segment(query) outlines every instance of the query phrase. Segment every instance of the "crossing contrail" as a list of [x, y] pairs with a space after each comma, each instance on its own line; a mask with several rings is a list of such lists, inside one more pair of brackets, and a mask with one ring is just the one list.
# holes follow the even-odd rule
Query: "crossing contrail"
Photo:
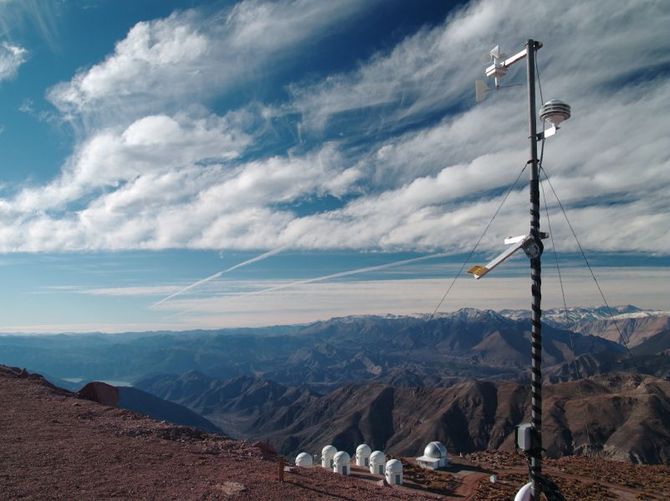
[[[241, 297], [259, 295], [273, 292], [293, 287], [349, 276], [376, 271], [442, 257], [448, 257], [450, 253], [437, 253], [429, 255], [413, 258], [372, 266], [345, 271], [279, 285], [261, 290], [237, 294], [229, 295], [225, 298]], [[200, 284], [215, 278], [221, 274], [225, 273], [228, 269], [194, 283], [155, 304], [158, 305], [183, 292]], [[273, 254], [276, 254], [280, 250], [274, 250], [233, 267], [234, 268], [241, 266], [250, 262], [259, 260]], [[173, 316], [178, 316], [197, 311], [197, 307], [176, 312]]]
[[301, 280], [264, 289], [241, 294], [238, 296], [259, 295], [302, 285], [334, 279], [369, 272], [377, 271], [385, 269], [442, 257], [446, 257], [450, 255], [446, 253], [438, 253], [429, 255], [397, 261], [389, 263], [367, 267], [351, 270], [336, 273], [308, 279]]
[[[257, 291], [253, 291], [239, 294], [234, 294], [226, 296], [227, 298], [260, 295], [302, 285], [308, 284], [370, 272], [376, 271], [437, 258], [450, 256], [446, 253], [437, 253], [429, 255], [397, 261], [389, 263], [340, 272], [279, 285]], [[178, 315], [196, 311], [196, 309], [189, 309], [184, 311], [179, 312]]]
[[247, 265], [263, 260], [279, 253], [285, 249], [285, 247], [281, 247], [276, 249], [269, 251], [255, 257], [242, 262], [195, 282], [175, 292], [152, 305], [152, 307], [158, 306], [184, 293], [221, 276], [227, 273]]

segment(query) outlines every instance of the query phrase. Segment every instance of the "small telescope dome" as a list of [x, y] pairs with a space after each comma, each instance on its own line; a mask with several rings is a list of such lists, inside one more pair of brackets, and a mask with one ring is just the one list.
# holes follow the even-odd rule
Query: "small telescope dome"
[[402, 464], [399, 460], [395, 459], [392, 459], [387, 462], [385, 466], [386, 471], [395, 473], [396, 472], [402, 472], [403, 468], [402, 469]]
[[349, 464], [351, 459], [350, 460], [350, 456], [347, 452], [343, 451], [340, 451], [335, 454], [334, 459], [334, 460], [336, 464]]
[[357, 447], [356, 452], [358, 454], [365, 455], [369, 456], [371, 453], [371, 448], [366, 444], [362, 444]]
[[304, 452], [302, 452], [296, 456], [295, 465], [301, 467], [309, 467], [313, 466], [313, 458], [311, 454]]
[[369, 469], [371, 473], [376, 474], [383, 475], [386, 461], [386, 455], [381, 451], [377, 450], [372, 452], [369, 459]]
[[360, 444], [357, 448], [355, 453], [356, 461], [356, 466], [369, 467], [369, 460], [371, 452], [371, 448], [366, 444]]
[[391, 485], [401, 485], [403, 482], [403, 467], [401, 462], [396, 459], [391, 459], [386, 463], [385, 468], [385, 478], [387, 482]]
[[332, 445], [326, 445], [322, 450], [322, 467], [329, 469], [333, 468], [334, 462], [334, 457], [338, 450]]
[[322, 456], [327, 457], [333, 457], [337, 452], [337, 450], [334, 446], [330, 445], [326, 445], [322, 450]]
[[335, 455], [333, 459], [333, 467], [332, 465], [333, 472], [338, 473], [344, 475], [350, 475], [350, 456], [347, 452], [343, 451], [338, 451]]

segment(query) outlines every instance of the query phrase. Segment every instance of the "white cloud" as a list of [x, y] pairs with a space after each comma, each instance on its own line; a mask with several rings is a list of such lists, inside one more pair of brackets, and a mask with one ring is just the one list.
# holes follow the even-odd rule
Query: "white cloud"
[[[667, 62], [670, 39], [664, 35], [670, 16], [669, 5], [644, 1], [641, 6], [606, 2], [537, 3], [520, 8], [517, 1], [496, 2], [489, 0], [472, 4], [437, 26], [408, 37], [388, 52], [377, 54], [349, 73], [331, 75], [314, 84], [293, 84], [289, 103], [259, 103], [219, 116], [193, 104], [241, 83], [253, 84], [267, 61], [314, 38], [363, 7], [359, 2], [245, 2], [209, 20], [197, 11], [176, 13], [165, 19], [137, 24], [108, 58], [53, 89], [50, 96], [64, 113], [96, 122], [56, 179], [45, 185], [23, 188], [15, 198], [0, 200], [0, 248], [5, 251], [196, 248], [271, 249], [281, 247], [317, 249], [468, 250], [498, 206], [502, 194], [527, 160], [525, 89], [521, 86], [499, 91], [481, 105], [473, 106], [472, 81], [483, 74], [481, 55], [498, 42], [510, 52], [521, 48], [520, 36], [531, 26], [544, 45], [539, 54], [545, 98], [561, 97], [573, 105], [573, 117], [547, 145], [545, 163], [586, 247], [598, 250], [670, 253], [670, 235], [657, 229], [670, 227], [670, 211], [666, 194], [670, 186], [670, 154], [666, 144], [667, 117], [670, 113], [670, 80], [654, 68]], [[337, 143], [324, 140], [312, 149], [263, 154], [264, 133], [278, 114], [301, 112], [301, 128], [320, 139], [333, 118], [355, 110], [362, 123], [346, 122], [345, 135]], [[497, 249], [502, 237], [527, 231], [527, 195], [518, 187], [482, 245], [486, 249]], [[305, 214], [291, 208], [297, 203], [325, 197], [341, 198], [340, 207]], [[552, 201], [553, 230], [563, 251], [575, 249]], [[509, 83], [523, 82], [523, 71], [510, 74]]]
[[[12, 205], [18, 211], [26, 213], [64, 207], [69, 203], [103, 190], [111, 190], [107, 196], [117, 203], [123, 204], [122, 200], [132, 193], [133, 188], [147, 190], [147, 199], [151, 199], [151, 192], [164, 189], [166, 183], [177, 182], [185, 178], [185, 172], [180, 171], [200, 162], [222, 164], [239, 156], [252, 139], [238, 127], [243, 117], [234, 113], [221, 117], [214, 115], [202, 117], [154, 115], [145, 117], [134, 122], [125, 129], [106, 129], [92, 136], [79, 146], [66, 165], [58, 178], [45, 186], [24, 189]], [[208, 172], [205, 167], [196, 171]], [[166, 195], [170, 192], [161, 191], [161, 195]], [[195, 183], [199, 176], [192, 176]], [[188, 190], [188, 183], [181, 188]]]
[[35, 111], [34, 102], [32, 99], [27, 98], [23, 100], [18, 109], [23, 113], [32, 113]]
[[380, 54], [363, 64], [354, 72], [334, 75], [312, 86], [294, 88], [295, 100], [292, 106], [304, 114], [307, 125], [322, 126], [331, 118], [339, 113], [382, 105], [394, 105], [390, 116], [381, 113], [382, 119], [392, 121], [421, 119], [426, 112], [434, 113], [473, 98], [473, 83], [476, 78], [484, 78], [483, 69], [489, 63], [483, 58], [492, 46], [498, 44], [510, 54], [522, 49], [527, 37], [542, 41], [544, 45], [538, 56], [545, 82], [545, 90], [559, 92], [581, 90], [581, 97], [607, 93], [603, 86], [631, 77], [638, 71], [668, 64], [670, 43], [663, 35], [670, 16], [670, 7], [662, 2], [646, 1], [636, 4], [623, 1], [609, 1], [546, 3], [529, 6], [513, 0], [494, 1], [470, 2], [467, 7], [449, 18], [442, 26], [407, 38], [386, 54]]
[[[488, 216], [480, 209], [492, 205], [478, 200], [486, 190], [507, 185], [527, 157], [525, 131], [525, 88], [503, 89], [481, 105], [449, 117], [437, 125], [400, 135], [392, 134], [395, 126], [423, 120], [426, 114], [472, 101], [472, 81], [482, 76], [484, 65], [479, 56], [497, 42], [510, 52], [521, 49], [519, 37], [530, 25], [544, 45], [539, 54], [545, 96], [566, 98], [573, 106], [574, 117], [547, 146], [546, 164], [562, 197], [572, 206], [573, 221], [588, 248], [604, 250], [631, 250], [670, 253], [670, 239], [653, 228], [670, 224], [667, 200], [669, 155], [663, 125], [670, 108], [670, 84], [664, 75], [653, 78], [655, 68], [668, 62], [669, 39], [663, 35], [670, 13], [668, 5], [650, 2], [639, 5], [600, 3], [541, 4], [521, 9], [516, 2], [477, 2], [448, 20], [445, 26], [410, 37], [387, 54], [379, 55], [352, 73], [335, 75], [318, 84], [294, 89], [294, 108], [303, 113], [306, 127], [322, 128], [343, 112], [356, 111], [356, 120], [370, 106], [385, 105], [382, 112], [369, 111], [362, 120], [368, 131], [386, 130], [392, 136], [360, 161], [373, 191], [381, 191], [338, 212], [294, 223], [329, 228], [319, 234], [321, 246], [330, 244], [336, 234], [369, 246], [374, 240], [384, 246], [457, 246], [460, 241], [473, 242], [476, 232], [460, 228], [465, 224], [482, 227]], [[367, 229], [357, 224], [339, 224], [343, 221], [362, 221], [364, 216], [371, 223]], [[609, 214], [619, 222], [615, 227], [602, 224]], [[561, 237], [570, 237], [565, 226], [555, 225]], [[498, 223], [514, 227], [513, 216]], [[454, 200], [470, 196], [471, 200], [454, 205]], [[525, 205], [517, 204], [517, 214], [524, 214]], [[617, 13], [612, 16], [600, 16], [602, 10]], [[507, 83], [523, 82], [522, 74]], [[575, 249], [572, 241], [563, 250]]]
[[[350, 169], [342, 169], [337, 151], [327, 145], [314, 154], [298, 158], [271, 157], [239, 164], [229, 162], [237, 157], [249, 142], [248, 136], [229, 126], [234, 119], [214, 116], [200, 119], [185, 117], [152, 116], [137, 121], [124, 130], [106, 130], [87, 141], [72, 158], [61, 176], [48, 185], [24, 189], [11, 201], [2, 200], [0, 207], [0, 231], [5, 237], [4, 250], [15, 251], [148, 248], [153, 249], [182, 247], [199, 248], [259, 248], [282, 240], [281, 232], [294, 216], [289, 211], [273, 209], [275, 205], [284, 204], [309, 196], [338, 195], [358, 178]], [[70, 208], [81, 203], [86, 200], [83, 208]]]
[[107, 123], [183, 106], [188, 103], [200, 103], [240, 85], [257, 82], [273, 72], [282, 58], [286, 58], [290, 50], [297, 50], [301, 42], [322, 37], [349, 17], [371, 6], [373, 2], [354, 0], [327, 2], [311, 0], [284, 0], [277, 2], [245, 0], [228, 10], [214, 15], [195, 10], [176, 12], [167, 18], [137, 23], [116, 46], [114, 52], [102, 62], [79, 71], [70, 81], [58, 84], [49, 91], [48, 98], [71, 119], [84, 120], [85, 125]]
[[10, 79], [16, 76], [19, 68], [27, 59], [28, 52], [25, 48], [6, 42], [2, 42], [0, 45], [0, 81]]

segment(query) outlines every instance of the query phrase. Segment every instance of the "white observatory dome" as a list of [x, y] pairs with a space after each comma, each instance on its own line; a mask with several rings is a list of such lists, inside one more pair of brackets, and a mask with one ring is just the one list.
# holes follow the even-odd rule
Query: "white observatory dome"
[[304, 452], [300, 452], [302, 453], [298, 454], [295, 460], [295, 465], [299, 467], [312, 467], [313, 465], [313, 458], [311, 454]]
[[333, 459], [338, 450], [332, 445], [326, 445], [322, 450], [322, 468], [333, 468]]
[[434, 469], [438, 469], [448, 465], [447, 449], [440, 441], [434, 441], [425, 446], [423, 456], [416, 458], [418, 465], [425, 468]]
[[349, 454], [344, 451], [340, 451], [335, 454], [333, 461], [333, 470], [335, 473], [339, 473], [343, 475], [349, 475], [350, 471], [350, 463], [351, 459]]
[[357, 447], [356, 452], [356, 466], [369, 467], [369, 460], [371, 452], [371, 448], [366, 444], [362, 444]]
[[385, 477], [387, 482], [391, 485], [399, 485], [403, 483], [403, 468], [402, 464], [399, 460], [395, 459], [391, 459], [386, 463], [385, 470]]
[[433, 441], [427, 445], [424, 450], [424, 456], [436, 459], [442, 459], [447, 457], [447, 450], [445, 446], [441, 442], [437, 441]]
[[371, 453], [369, 460], [369, 467], [371, 473], [376, 474], [383, 475], [385, 466], [386, 460], [385, 454], [381, 451], [375, 451]]
[[395, 473], [398, 472], [402, 472], [403, 469], [402, 464], [399, 460], [395, 459], [391, 459], [386, 463], [385, 468], [386, 471]]

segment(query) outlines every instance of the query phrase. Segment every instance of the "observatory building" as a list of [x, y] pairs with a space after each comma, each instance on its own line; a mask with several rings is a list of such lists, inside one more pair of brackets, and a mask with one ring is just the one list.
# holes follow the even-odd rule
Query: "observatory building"
[[371, 453], [369, 460], [369, 468], [371, 473], [380, 475], [384, 475], [384, 470], [386, 459], [385, 454], [381, 451], [375, 451]]
[[302, 453], [298, 454], [295, 460], [295, 465], [299, 467], [312, 467], [313, 465], [313, 458], [311, 454], [304, 452], [300, 452]]
[[350, 463], [351, 459], [349, 454], [344, 451], [339, 451], [334, 455], [333, 462], [333, 472], [338, 473], [344, 475], [350, 475]]
[[425, 446], [423, 456], [417, 457], [416, 460], [418, 465], [422, 467], [435, 470], [444, 467], [448, 465], [447, 449], [440, 441], [434, 441]]
[[385, 478], [388, 484], [393, 485], [401, 485], [403, 482], [403, 468], [402, 464], [399, 460], [395, 459], [391, 459], [386, 463], [385, 470]]
[[321, 462], [323, 468], [332, 469], [334, 462], [334, 457], [338, 450], [332, 445], [327, 445], [322, 449], [322, 453]]
[[367, 468], [370, 464], [370, 460], [371, 448], [366, 444], [362, 444], [357, 447], [356, 452], [356, 465]]

